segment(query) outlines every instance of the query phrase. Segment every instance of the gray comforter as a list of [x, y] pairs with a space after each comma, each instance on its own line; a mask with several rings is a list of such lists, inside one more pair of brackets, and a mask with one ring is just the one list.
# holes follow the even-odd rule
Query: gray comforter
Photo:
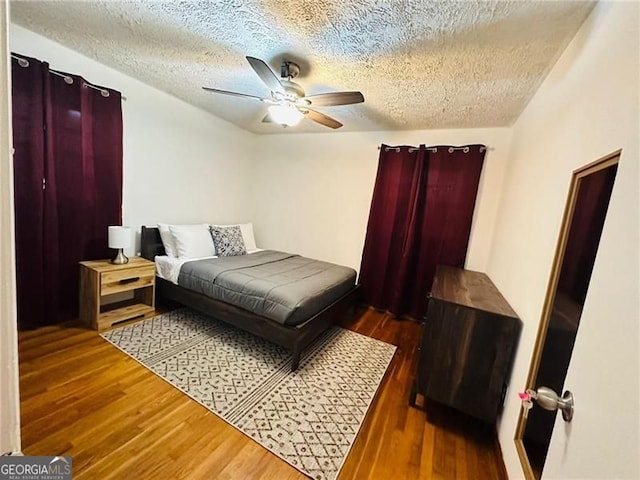
[[179, 285], [244, 309], [283, 324], [295, 325], [308, 319], [352, 289], [355, 283], [356, 273], [353, 269], [278, 251], [266, 250], [247, 255], [193, 261], [185, 263], [181, 268], [178, 281]]

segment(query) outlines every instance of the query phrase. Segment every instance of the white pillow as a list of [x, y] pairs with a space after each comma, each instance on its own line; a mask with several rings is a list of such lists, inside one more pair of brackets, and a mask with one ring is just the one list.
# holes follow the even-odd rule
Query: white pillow
[[201, 224], [197, 225], [169, 225], [170, 230], [176, 247], [178, 257], [183, 258], [198, 258], [215, 256], [215, 247], [207, 224]]
[[170, 225], [163, 223], [157, 223], [162, 242], [164, 246], [165, 250], [167, 256], [172, 257], [178, 257], [176, 246], [172, 235], [169, 229]]
[[252, 223], [247, 223], [243, 224], [221, 225], [211, 225], [214, 227], [229, 227], [237, 225], [240, 227], [244, 243], [247, 251], [251, 251], [257, 249], [256, 241], [254, 236]]

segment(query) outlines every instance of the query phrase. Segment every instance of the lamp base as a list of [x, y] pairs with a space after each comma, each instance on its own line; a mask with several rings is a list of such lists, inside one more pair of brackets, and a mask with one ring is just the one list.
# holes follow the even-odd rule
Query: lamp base
[[129, 261], [128, 257], [123, 253], [123, 248], [119, 248], [117, 254], [111, 261], [112, 264], [116, 264], [119, 265], [128, 263]]

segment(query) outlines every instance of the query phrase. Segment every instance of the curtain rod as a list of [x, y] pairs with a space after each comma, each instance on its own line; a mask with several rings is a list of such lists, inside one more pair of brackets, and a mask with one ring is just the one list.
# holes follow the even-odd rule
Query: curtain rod
[[[49, 72], [64, 79], [65, 83], [69, 84], [73, 84], [73, 78], [69, 75], [59, 71], [49, 68]], [[84, 81], [82, 85], [85, 87], [93, 89], [99, 91], [103, 97], [109, 97], [110, 93], [107, 89], [99, 87]], [[26, 69], [30, 64], [28, 59], [19, 56], [11, 52], [11, 57], [18, 61], [18, 65]], [[127, 100], [125, 96], [121, 95], [121, 100], [126, 101]]]
[[[454, 153], [452, 152], [456, 150], [460, 150], [465, 153], [469, 153], [469, 146], [463, 147], [448, 147], [449, 153]], [[400, 152], [401, 147], [390, 147], [386, 146], [385, 151], [395, 150], [396, 152]], [[425, 150], [436, 153], [438, 149], [435, 147], [424, 147]], [[423, 147], [409, 147], [408, 151], [412, 152], [418, 151]], [[494, 149], [484, 146], [480, 146], [480, 152], [486, 151]], [[378, 146], [377, 149], [380, 150], [382, 146]]]

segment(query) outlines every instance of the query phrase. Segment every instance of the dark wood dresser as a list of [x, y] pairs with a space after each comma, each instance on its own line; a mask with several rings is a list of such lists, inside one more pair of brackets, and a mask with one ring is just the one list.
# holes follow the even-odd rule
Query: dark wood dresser
[[452, 267], [438, 266], [430, 295], [417, 368], [417, 372], [410, 403], [415, 406], [416, 393], [459, 410], [487, 422], [494, 422], [502, 406], [507, 380], [521, 328], [521, 321], [491, 281], [485, 274]]

